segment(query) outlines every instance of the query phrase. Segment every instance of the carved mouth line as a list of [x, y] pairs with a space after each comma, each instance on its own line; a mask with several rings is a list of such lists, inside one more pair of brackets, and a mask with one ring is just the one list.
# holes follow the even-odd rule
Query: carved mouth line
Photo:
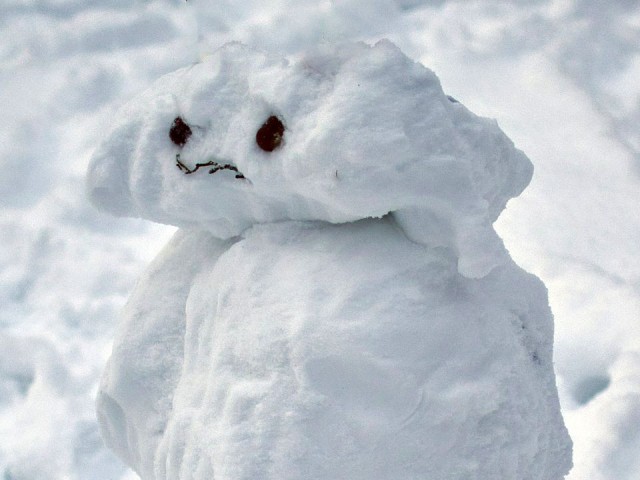
[[211, 167], [208, 172], [210, 174], [214, 174], [220, 171], [224, 170], [228, 170], [236, 172], [235, 179], [244, 179], [246, 178], [238, 169], [235, 165], [231, 164], [221, 164], [214, 161], [210, 161], [205, 163], [197, 163], [192, 170], [182, 162], [180, 158], [179, 152], [176, 156], [176, 165], [182, 172], [186, 174], [190, 174], [194, 173], [200, 169], [200, 168]]

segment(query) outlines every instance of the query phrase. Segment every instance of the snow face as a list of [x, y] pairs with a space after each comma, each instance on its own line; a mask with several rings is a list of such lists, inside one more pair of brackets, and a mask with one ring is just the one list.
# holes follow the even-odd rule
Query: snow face
[[[508, 258], [492, 226], [508, 199], [519, 194], [531, 179], [531, 164], [492, 121], [478, 117], [444, 94], [434, 73], [413, 62], [388, 41], [381, 41], [372, 48], [363, 44], [349, 44], [300, 56], [295, 63], [236, 44], [228, 44], [206, 60], [164, 77], [120, 113], [111, 134], [95, 154], [88, 175], [90, 197], [99, 207], [119, 215], [137, 216], [181, 227], [205, 228], [219, 238], [235, 237], [254, 224], [290, 220], [322, 220], [337, 224], [393, 213], [411, 239], [428, 245], [452, 248], [458, 256], [461, 273], [479, 278]], [[256, 142], [256, 134], [270, 117], [276, 117], [284, 127], [282, 142], [272, 151], [262, 150]], [[189, 135], [173, 141], [168, 134], [175, 120]]]
[[571, 444], [560, 413], [552, 361], [553, 322], [543, 284], [513, 264], [492, 226], [508, 200], [528, 185], [532, 165], [492, 121], [479, 118], [443, 93], [436, 76], [385, 40], [375, 45], [351, 44], [309, 52], [292, 62], [231, 43], [201, 63], [165, 76], [118, 114], [115, 127], [91, 160], [87, 185], [94, 204], [116, 214], [142, 217], [182, 227], [139, 282], [126, 308], [98, 396], [98, 417], [106, 443], [144, 479], [348, 479], [389, 480], [432, 478], [473, 479], [562, 479], [571, 466]]

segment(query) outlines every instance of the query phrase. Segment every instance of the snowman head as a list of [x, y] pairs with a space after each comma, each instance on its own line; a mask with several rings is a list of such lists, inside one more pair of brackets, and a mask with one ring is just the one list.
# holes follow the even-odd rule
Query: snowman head
[[[88, 173], [89, 196], [96, 205], [118, 215], [141, 217], [177, 226], [203, 228], [222, 239], [238, 235], [254, 224], [292, 220], [310, 220], [340, 223], [392, 214], [411, 239], [427, 244], [450, 247], [459, 257], [486, 255], [487, 242], [496, 242], [491, 225], [511, 197], [518, 195], [531, 179], [532, 166], [493, 121], [478, 117], [445, 95], [434, 72], [411, 60], [387, 40], [373, 46], [357, 43], [319, 49], [290, 61], [234, 43], [225, 45], [204, 61], [163, 77], [119, 113], [112, 131], [94, 154]], [[491, 267], [484, 259], [481, 266], [473, 276], [485, 274]], [[482, 238], [479, 250], [472, 245]]]

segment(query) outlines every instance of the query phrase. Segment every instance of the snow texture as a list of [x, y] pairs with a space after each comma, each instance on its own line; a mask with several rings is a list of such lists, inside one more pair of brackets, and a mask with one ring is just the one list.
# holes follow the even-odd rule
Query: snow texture
[[[434, 73], [403, 55], [389, 40], [371, 46], [359, 43], [320, 48], [288, 60], [235, 43], [226, 45], [201, 62], [161, 78], [117, 115], [115, 126], [94, 155], [88, 172], [88, 192], [95, 205], [116, 214], [143, 218], [182, 227], [139, 282], [126, 307], [98, 395], [98, 417], [106, 443], [145, 480], [331, 479], [405, 480], [416, 479], [562, 479], [571, 467], [571, 444], [560, 413], [552, 361], [553, 321], [543, 283], [514, 264], [492, 226], [508, 200], [523, 191], [532, 176], [531, 163], [492, 121], [476, 116], [444, 94]], [[283, 140], [271, 153], [258, 148], [255, 133], [274, 115], [285, 125]], [[191, 128], [185, 142], [172, 142], [169, 133], [177, 117]]]

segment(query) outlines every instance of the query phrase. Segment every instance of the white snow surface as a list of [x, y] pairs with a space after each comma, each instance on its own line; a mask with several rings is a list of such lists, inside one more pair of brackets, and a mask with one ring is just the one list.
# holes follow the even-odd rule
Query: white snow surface
[[[300, 55], [295, 63], [236, 44], [227, 44], [200, 63], [162, 78], [117, 114], [116, 124], [90, 161], [88, 191], [96, 205], [117, 214], [139, 216], [183, 227], [141, 280], [128, 303], [98, 395], [98, 417], [106, 443], [144, 479], [330, 479], [562, 479], [571, 467], [571, 444], [561, 416], [552, 362], [553, 322], [544, 285], [513, 264], [492, 226], [509, 198], [520, 193], [530, 180], [532, 165], [493, 122], [476, 116], [444, 94], [434, 73], [404, 56], [390, 41], [374, 44], [343, 44]], [[286, 125], [282, 144], [271, 152], [259, 149], [255, 132], [274, 114]], [[184, 145], [172, 142], [169, 134], [176, 116], [193, 128]], [[237, 168], [210, 171], [193, 167], [212, 161]]]
[[122, 104], [150, 86], [159, 76], [205, 58], [223, 44], [233, 40], [292, 59], [327, 42], [390, 39], [409, 55], [436, 71], [446, 92], [483, 117], [493, 118], [536, 165], [532, 181], [520, 196], [511, 200], [494, 225], [515, 262], [545, 281], [555, 319], [554, 363], [563, 415], [574, 444], [574, 466], [566, 480], [636, 480], [640, 475], [640, 373], [640, 266], [638, 252], [640, 187], [640, 83], [640, 4], [626, 0], [469, 1], [465, 0], [224, 1], [182, 0], [5, 0], [0, 19], [0, 239], [0, 478], [15, 480], [132, 480], [139, 478], [105, 448], [98, 432], [94, 403], [100, 375], [110, 353], [116, 320], [138, 277], [176, 229], [149, 222], [102, 215], [87, 202], [83, 186], [88, 161]]

